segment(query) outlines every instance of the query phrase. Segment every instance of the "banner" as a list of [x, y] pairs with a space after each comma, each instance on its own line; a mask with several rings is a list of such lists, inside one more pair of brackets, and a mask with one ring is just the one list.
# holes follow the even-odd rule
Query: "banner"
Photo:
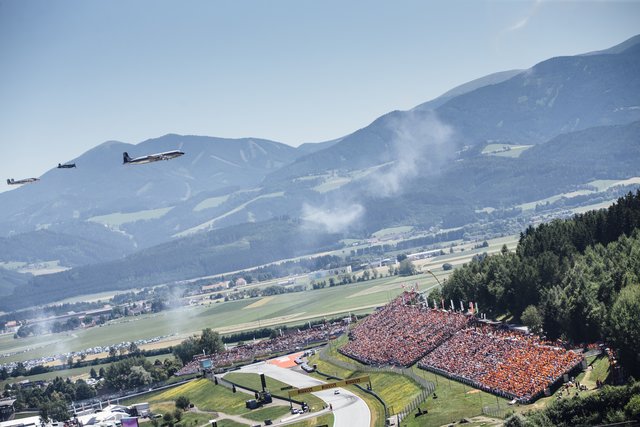
[[341, 387], [354, 384], [365, 383], [370, 383], [370, 376], [364, 376], [355, 378], [343, 380], [331, 383], [322, 384], [320, 385], [292, 390], [288, 392], [290, 398], [302, 394], [321, 391], [334, 388]]

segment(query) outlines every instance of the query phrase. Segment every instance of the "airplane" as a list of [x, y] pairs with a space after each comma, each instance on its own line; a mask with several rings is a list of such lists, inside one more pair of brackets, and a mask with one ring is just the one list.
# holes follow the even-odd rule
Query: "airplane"
[[123, 152], [123, 164], [142, 164], [164, 160], [168, 160], [184, 155], [184, 152], [178, 150], [170, 151], [143, 156], [135, 158], [131, 158], [127, 152]]
[[15, 181], [14, 179], [7, 179], [7, 184], [10, 185], [18, 185], [32, 183], [39, 181], [39, 179], [37, 178], [29, 178], [20, 180]]
[[76, 168], [76, 164], [75, 163], [65, 164], [61, 164], [59, 163], [57, 167], [58, 168], [62, 169], [67, 168]]

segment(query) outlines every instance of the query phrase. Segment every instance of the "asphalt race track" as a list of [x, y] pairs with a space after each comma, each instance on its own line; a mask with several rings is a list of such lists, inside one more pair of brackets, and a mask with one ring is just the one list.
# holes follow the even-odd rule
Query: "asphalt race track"
[[[370, 424], [370, 414], [369, 409], [365, 402], [353, 393], [341, 388], [337, 388], [324, 391], [312, 393], [327, 403], [332, 405], [333, 409], [335, 427], [368, 427]], [[261, 362], [259, 363], [246, 366], [240, 369], [240, 372], [253, 373], [263, 373], [268, 376], [298, 388], [323, 384], [324, 382], [291, 369], [286, 369], [269, 363]], [[334, 394], [334, 390], [339, 390], [340, 394]]]

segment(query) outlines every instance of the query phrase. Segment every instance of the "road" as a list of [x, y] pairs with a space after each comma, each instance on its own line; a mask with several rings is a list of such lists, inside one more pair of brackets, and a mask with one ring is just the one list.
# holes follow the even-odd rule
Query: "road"
[[[364, 401], [354, 394], [347, 390], [340, 388], [312, 393], [333, 407], [334, 421], [334, 427], [369, 427], [370, 423], [370, 412], [368, 407]], [[261, 362], [240, 368], [240, 372], [251, 373], [263, 373], [268, 376], [298, 388], [323, 384], [324, 382], [294, 370], [283, 368], [263, 362]], [[334, 390], [339, 390], [340, 394], [334, 394]]]

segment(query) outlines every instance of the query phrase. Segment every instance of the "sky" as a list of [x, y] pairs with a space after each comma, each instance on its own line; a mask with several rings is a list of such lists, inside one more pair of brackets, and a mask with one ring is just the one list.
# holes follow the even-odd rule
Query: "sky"
[[436, 97], [458, 85], [497, 71], [528, 68], [548, 58], [606, 49], [640, 33], [640, 1], [484, 1], [480, 0], [388, 1], [280, 1], [46, 0], [0, 0], [0, 191], [7, 191], [6, 178], [38, 177], [56, 165], [73, 159], [104, 141], [115, 140], [134, 144], [170, 133], [236, 138], [259, 137], [297, 146], [306, 142], [321, 142], [347, 135], [392, 110], [406, 110]]

